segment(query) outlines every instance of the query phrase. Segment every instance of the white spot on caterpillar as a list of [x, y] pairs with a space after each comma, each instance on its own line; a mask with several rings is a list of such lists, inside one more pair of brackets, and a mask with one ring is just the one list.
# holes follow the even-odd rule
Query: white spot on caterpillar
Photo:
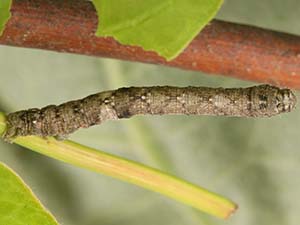
[[214, 104], [217, 108], [223, 108], [229, 105], [231, 101], [229, 101], [231, 100], [223, 95], [216, 95], [213, 100]]

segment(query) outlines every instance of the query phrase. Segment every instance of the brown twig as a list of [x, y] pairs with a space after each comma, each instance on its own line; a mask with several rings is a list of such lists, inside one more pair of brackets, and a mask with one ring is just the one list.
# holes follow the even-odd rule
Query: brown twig
[[99, 38], [94, 35], [97, 24], [97, 17], [96, 12], [91, 2], [82, 0], [14, 0], [12, 7], [12, 16], [7, 25], [3, 35], [0, 39], [0, 44], [43, 49], [96, 56], [101, 56], [157, 64], [161, 64], [191, 70], [197, 70], [209, 73], [222, 74], [243, 79], [300, 89], [300, 37], [293, 35], [266, 30], [248, 26], [214, 20], [197, 36], [182, 54], [172, 61], [168, 62], [153, 52], [147, 52], [138, 47], [122, 46], [111, 38]]

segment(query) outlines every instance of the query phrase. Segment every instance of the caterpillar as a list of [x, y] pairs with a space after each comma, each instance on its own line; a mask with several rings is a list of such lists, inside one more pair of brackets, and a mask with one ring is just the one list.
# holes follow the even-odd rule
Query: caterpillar
[[72, 101], [58, 105], [50, 105], [40, 109], [35, 108], [14, 112], [7, 115], [7, 128], [3, 138], [8, 141], [20, 136], [36, 135], [44, 137], [49, 136], [53, 136], [61, 138], [65, 137], [80, 128], [87, 128], [94, 125], [103, 123], [104, 121], [121, 119], [144, 114], [159, 115], [174, 114], [197, 115], [208, 115], [242, 117], [270, 117], [281, 113], [288, 112], [295, 108], [296, 102], [296, 96], [288, 89], [282, 89], [268, 85], [261, 85], [245, 88], [220, 88], [198, 87], [177, 87], [165, 86], [143, 87], [130, 87], [94, 94], [79, 100]]

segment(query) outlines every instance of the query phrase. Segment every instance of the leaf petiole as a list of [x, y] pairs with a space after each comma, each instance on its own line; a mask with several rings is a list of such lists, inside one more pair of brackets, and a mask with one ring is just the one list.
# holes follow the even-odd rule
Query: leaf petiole
[[[113, 177], [145, 188], [157, 192], [200, 210], [220, 218], [226, 218], [229, 216], [236, 210], [237, 206], [232, 202], [223, 197], [183, 180], [160, 171], [135, 162], [118, 157], [71, 141], [59, 141], [54, 138], [42, 138], [35, 136], [28, 136], [24, 137], [17, 137], [13, 142], [34, 151], [58, 160], [83, 168]], [[0, 135], [2, 135], [6, 127], [5, 118], [5, 114], [0, 113]]]

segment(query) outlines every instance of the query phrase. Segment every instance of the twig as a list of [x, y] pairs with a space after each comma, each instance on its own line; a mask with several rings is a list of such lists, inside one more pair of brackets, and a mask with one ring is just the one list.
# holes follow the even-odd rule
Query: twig
[[122, 46], [111, 38], [98, 38], [94, 35], [98, 21], [96, 12], [91, 2], [82, 0], [14, 0], [12, 7], [12, 17], [8, 23], [3, 35], [0, 39], [0, 44], [43, 49], [96, 56], [101, 56], [157, 64], [161, 64], [191, 70], [203, 71], [209, 73], [222, 74], [243, 79], [300, 89], [300, 37], [293, 35], [266, 30], [248, 26], [214, 20], [198, 35], [184, 52], [170, 63], [166, 61], [153, 52], [147, 52], [138, 47]]

